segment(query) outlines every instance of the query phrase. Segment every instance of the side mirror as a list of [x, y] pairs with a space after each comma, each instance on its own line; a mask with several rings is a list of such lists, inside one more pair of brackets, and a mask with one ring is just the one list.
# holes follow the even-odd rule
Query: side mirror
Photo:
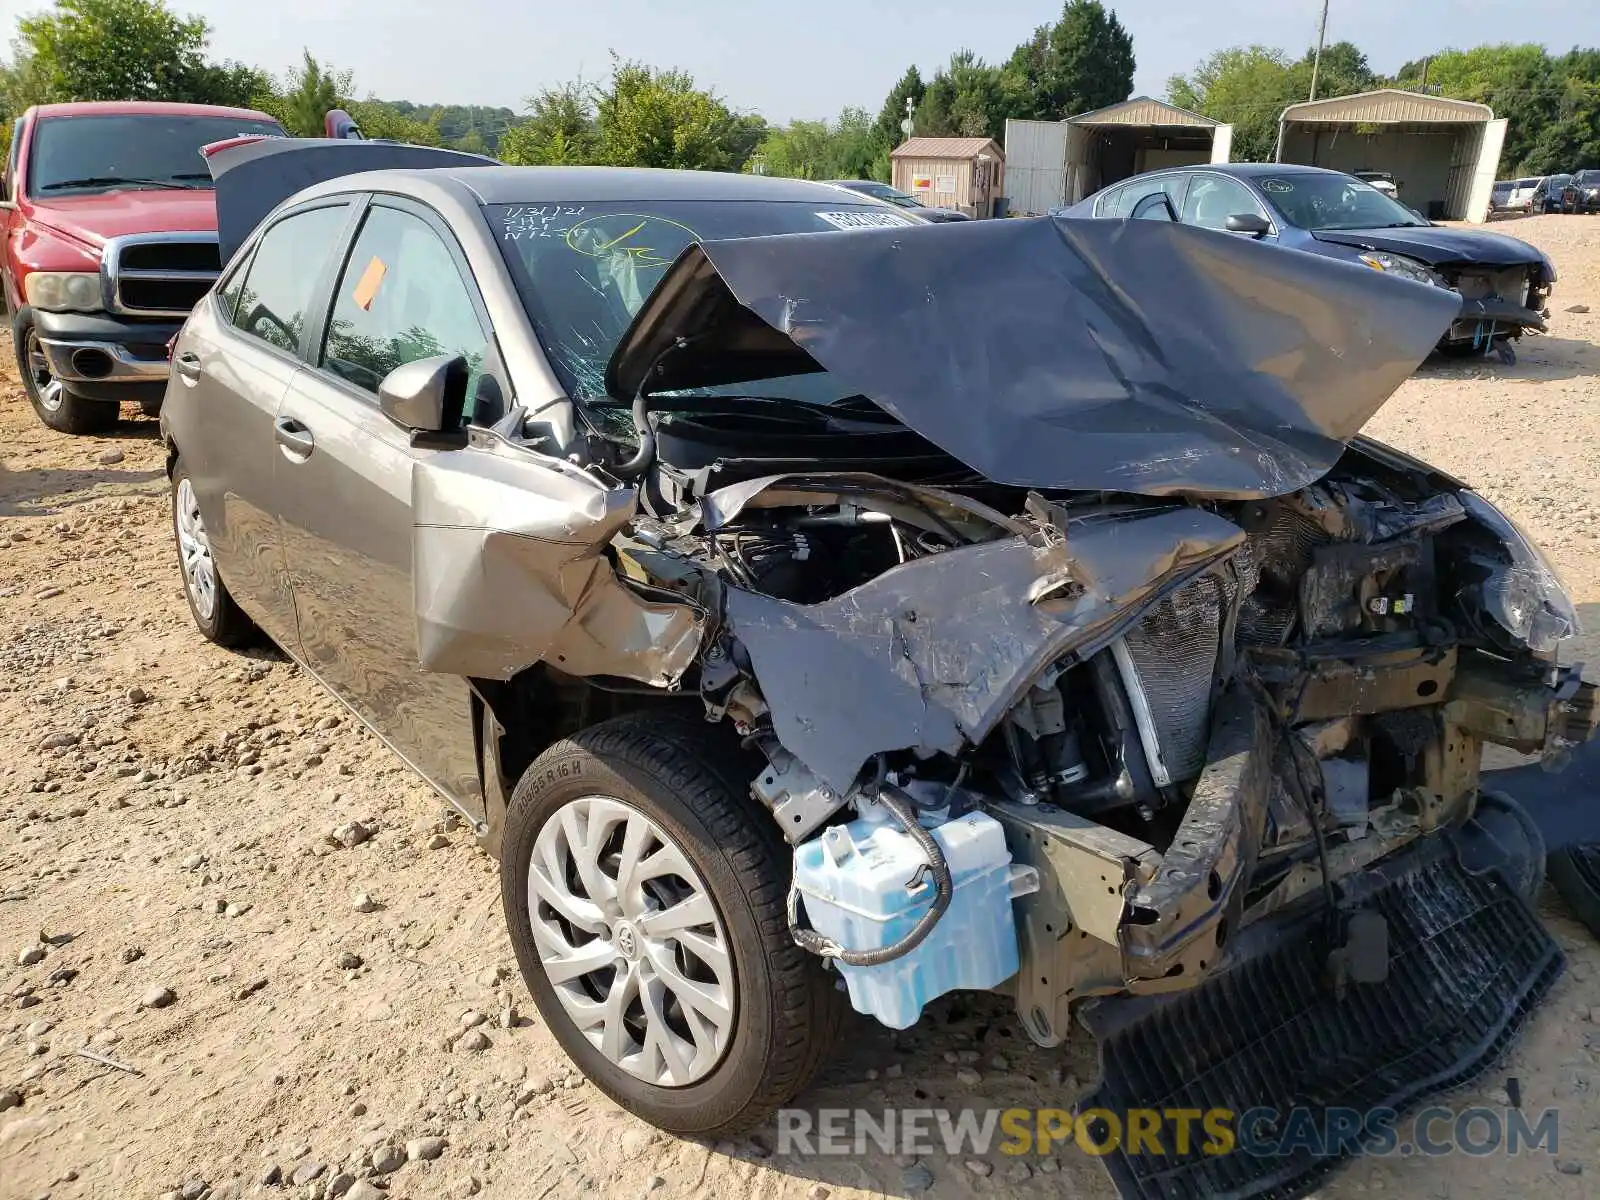
[[381, 381], [378, 391], [379, 406], [384, 415], [401, 427], [423, 437], [445, 435], [454, 441], [460, 430], [470, 368], [465, 357], [458, 354], [433, 356], [408, 363], [394, 369]]
[[1228, 232], [1260, 237], [1270, 232], [1270, 223], [1258, 213], [1241, 213], [1231, 215], [1226, 218], [1224, 227]]

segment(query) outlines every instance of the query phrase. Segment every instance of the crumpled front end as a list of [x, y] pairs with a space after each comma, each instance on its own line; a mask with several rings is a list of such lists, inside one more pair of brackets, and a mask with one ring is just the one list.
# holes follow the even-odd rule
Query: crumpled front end
[[[1483, 742], [1541, 753], [1553, 765], [1595, 732], [1595, 690], [1549, 654], [1576, 619], [1543, 558], [1482, 498], [1370, 445], [1354, 448], [1323, 482], [1275, 500], [1199, 505], [1026, 493], [1009, 514], [970, 494], [850, 474], [767, 477], [711, 494], [677, 520], [637, 519], [617, 543], [631, 573], [655, 587], [717, 597], [695, 678], [710, 719], [727, 719], [771, 764], [751, 785], [798, 855], [849, 825], [855, 843], [904, 809], [930, 830], [975, 813], [1003, 828], [1009, 863], [1031, 879], [1014, 897], [1017, 1011], [1031, 1036], [1047, 1046], [1065, 1037], [1075, 1005], [1091, 996], [1183, 991], [1226, 966], [1233, 939], [1254, 923], [1311, 903], [1348, 920], [1336, 885], [1475, 813]], [[822, 871], [832, 883], [798, 882], [797, 928], [839, 899], [836, 854]], [[893, 955], [851, 967], [873, 979], [921, 976]], [[1341, 932], [1328, 947], [1330, 961], [1363, 952]]]

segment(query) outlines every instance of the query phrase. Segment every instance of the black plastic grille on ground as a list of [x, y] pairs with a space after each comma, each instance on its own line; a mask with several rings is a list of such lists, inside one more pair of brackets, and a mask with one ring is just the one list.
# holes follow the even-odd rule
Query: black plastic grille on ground
[[[1227, 1109], [1238, 1115], [1258, 1106], [1322, 1114], [1331, 1108], [1406, 1110], [1427, 1097], [1469, 1080], [1490, 1066], [1561, 973], [1564, 958], [1534, 913], [1497, 875], [1470, 876], [1446, 853], [1435, 852], [1390, 878], [1365, 900], [1389, 922], [1391, 967], [1382, 985], [1350, 985], [1340, 1001], [1322, 983], [1325, 948], [1315, 920], [1289, 927], [1263, 953], [1127, 1022], [1088, 1020], [1100, 1041], [1101, 1075], [1097, 1091], [1080, 1105], [1123, 1115], [1130, 1109]], [[1196, 1121], [1188, 1155], [1177, 1155], [1170, 1125], [1162, 1124], [1162, 1156], [1113, 1150], [1102, 1159], [1125, 1200], [1294, 1200], [1305, 1195], [1350, 1156], [1300, 1149], [1273, 1156], [1240, 1152], [1207, 1156], [1199, 1151], [1205, 1137]]]

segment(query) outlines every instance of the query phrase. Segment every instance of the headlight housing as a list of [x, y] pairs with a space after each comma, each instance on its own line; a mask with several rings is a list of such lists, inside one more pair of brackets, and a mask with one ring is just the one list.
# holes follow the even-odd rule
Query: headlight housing
[[26, 299], [30, 306], [46, 311], [65, 311], [92, 312], [104, 309], [101, 276], [96, 272], [61, 272], [35, 271], [25, 277], [24, 288]]
[[1440, 287], [1447, 286], [1441, 276], [1419, 260], [1383, 251], [1369, 251], [1360, 255], [1360, 261], [1374, 269], [1417, 282]]
[[1458, 495], [1469, 517], [1498, 538], [1509, 561], [1491, 564], [1481, 592], [1485, 609], [1495, 622], [1536, 654], [1550, 654], [1560, 642], [1579, 632], [1579, 619], [1563, 582], [1551, 563], [1519, 524], [1476, 492], [1464, 489]]

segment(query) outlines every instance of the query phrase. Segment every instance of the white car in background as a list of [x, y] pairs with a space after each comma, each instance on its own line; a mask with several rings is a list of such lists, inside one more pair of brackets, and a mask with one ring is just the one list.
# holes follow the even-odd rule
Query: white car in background
[[1536, 194], [1544, 182], [1544, 177], [1523, 177], [1515, 180], [1505, 207], [1510, 212], [1533, 212]]

